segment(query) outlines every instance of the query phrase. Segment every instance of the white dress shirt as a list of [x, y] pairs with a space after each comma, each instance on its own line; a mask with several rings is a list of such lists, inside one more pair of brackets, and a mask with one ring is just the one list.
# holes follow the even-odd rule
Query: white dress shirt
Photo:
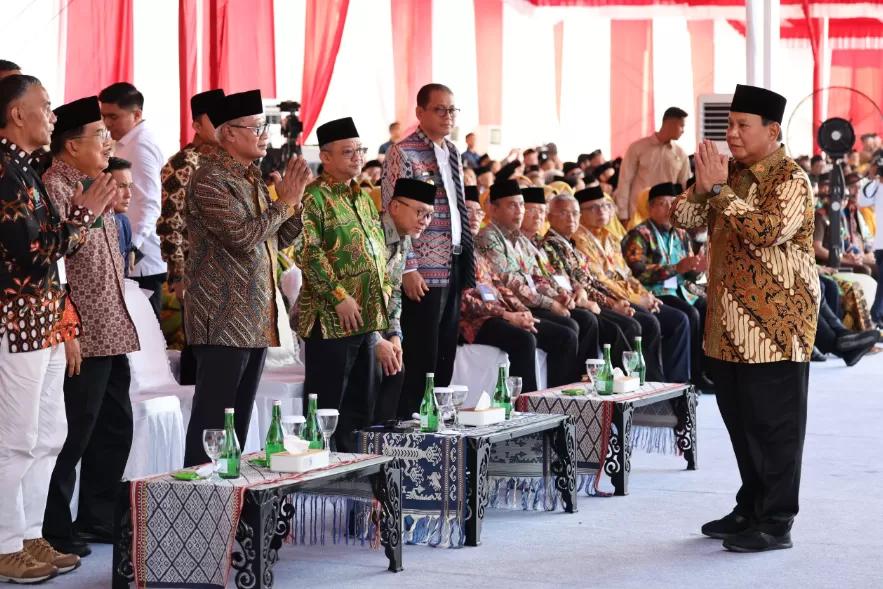
[[865, 183], [859, 191], [859, 207], [869, 207], [873, 206], [875, 208], [876, 230], [876, 234], [874, 238], [874, 250], [883, 250], [883, 184], [878, 177], [870, 182]]
[[161, 171], [167, 159], [161, 152], [156, 138], [146, 121], [142, 121], [116, 142], [115, 155], [130, 162], [133, 185], [130, 206], [127, 214], [132, 225], [132, 243], [144, 256], [136, 266], [130, 276], [137, 277], [167, 273], [167, 266], [161, 257], [160, 243], [156, 228], [157, 222], [161, 214]]
[[450, 152], [447, 147], [447, 143], [444, 140], [441, 147], [433, 141], [433, 145], [437, 162], [447, 196], [448, 200], [451, 219], [451, 226], [452, 244], [456, 246], [461, 244], [461, 239], [462, 225], [460, 217], [457, 199], [457, 193], [450, 163]]

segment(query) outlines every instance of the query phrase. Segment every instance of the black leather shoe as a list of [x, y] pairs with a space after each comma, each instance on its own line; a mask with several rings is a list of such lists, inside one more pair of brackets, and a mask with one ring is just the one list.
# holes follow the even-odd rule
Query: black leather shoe
[[97, 526], [91, 527], [78, 528], [74, 536], [85, 543], [108, 544], [113, 544], [113, 533], [111, 529], [101, 526]]
[[733, 535], [740, 533], [750, 528], [750, 524], [749, 520], [733, 512], [720, 519], [709, 522], [703, 525], [701, 529], [702, 534], [717, 539], [726, 539]]
[[826, 355], [822, 353], [819, 349], [814, 346], [812, 351], [811, 358], [811, 362], [825, 362], [827, 359]]
[[729, 537], [723, 543], [723, 547], [730, 551], [746, 553], [755, 552], [762, 552], [772, 550], [789, 549], [793, 546], [789, 532], [779, 535], [773, 535], [757, 530], [751, 529]]
[[714, 394], [714, 383], [706, 376], [702, 372], [699, 375], [691, 379], [691, 383], [704, 394]]
[[867, 331], [853, 332], [846, 333], [837, 337], [835, 345], [836, 350], [842, 354], [848, 352], [864, 348], [868, 348], [876, 344], [880, 336], [879, 330], [865, 330]]
[[[871, 349], [875, 347], [875, 343], [870, 343], [862, 347], [840, 354], [845, 362], [847, 367], [853, 366], [859, 362], [863, 356], [867, 354]], [[861, 333], [867, 333], [866, 331]]]
[[54, 549], [59, 552], [65, 554], [73, 554], [82, 558], [91, 554], [92, 550], [89, 544], [80, 539], [71, 537], [65, 538], [46, 537], [45, 538]]

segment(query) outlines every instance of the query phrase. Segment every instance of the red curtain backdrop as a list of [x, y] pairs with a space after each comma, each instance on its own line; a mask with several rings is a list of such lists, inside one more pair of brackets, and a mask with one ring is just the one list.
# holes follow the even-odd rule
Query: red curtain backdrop
[[[883, 50], [832, 50], [832, 62], [830, 80], [831, 85], [852, 88], [866, 95], [879, 107], [883, 108], [883, 71], [879, 68], [883, 60]], [[849, 106], [849, 118], [855, 130], [857, 140], [855, 149], [861, 149], [859, 137], [864, 133], [883, 133], [883, 122], [880, 117], [879, 111], [859, 96], [854, 96]], [[829, 114], [842, 113], [843, 109], [831, 104], [829, 99]], [[843, 96], [838, 92], [837, 96]]]
[[305, 45], [300, 118], [304, 127], [300, 141], [302, 145], [315, 127], [327, 93], [340, 45], [349, 4], [349, 0], [308, 0], [306, 10]]
[[714, 20], [687, 20], [691, 46], [691, 63], [693, 71], [693, 82], [694, 96], [713, 93], [714, 89]]
[[554, 25], [553, 33], [554, 37], [555, 71], [556, 95], [556, 110], [558, 119], [560, 123], [561, 105], [562, 75], [563, 53], [564, 21], [560, 21]]
[[475, 22], [478, 97], [479, 125], [501, 125], [502, 121], [503, 25], [503, 0], [479, 0], [474, 2]]
[[102, 89], [116, 82], [134, 82], [133, 13], [133, 0], [118, 0], [114, 2], [98, 0], [69, 1], [66, 6], [67, 29], [64, 103], [100, 93]]
[[396, 120], [401, 123], [404, 136], [416, 129], [417, 123], [415, 112], [417, 91], [424, 85], [432, 82], [432, 2], [424, 0], [391, 0], [393, 58], [395, 82], [395, 104]]
[[652, 20], [611, 20], [611, 27], [611, 100], [611, 151], [612, 157], [624, 155], [629, 145], [636, 140], [649, 135], [654, 131], [653, 84]]
[[203, 65], [202, 89], [223, 88], [227, 94], [260, 88], [263, 97], [276, 98], [274, 13], [272, 0], [205, 0], [203, 4], [203, 43], [201, 50]]
[[179, 0], [179, 68], [180, 98], [180, 141], [182, 147], [189, 143], [193, 136], [191, 122], [190, 97], [197, 92], [199, 85], [197, 77], [197, 61], [199, 53], [197, 43], [197, 0]]

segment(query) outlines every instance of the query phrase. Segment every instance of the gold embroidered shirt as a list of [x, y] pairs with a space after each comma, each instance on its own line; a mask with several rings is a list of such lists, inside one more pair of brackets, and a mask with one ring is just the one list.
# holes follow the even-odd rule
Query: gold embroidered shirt
[[672, 223], [686, 229], [707, 225], [709, 232], [709, 264], [708, 305], [704, 344], [705, 354], [720, 360], [744, 363], [759, 363], [781, 361], [807, 362], [810, 358], [815, 336], [820, 294], [812, 247], [814, 223], [811, 187], [804, 171], [788, 156], [782, 147], [750, 168], [730, 161], [728, 181], [718, 196], [696, 195], [692, 187], [676, 199], [672, 212]]

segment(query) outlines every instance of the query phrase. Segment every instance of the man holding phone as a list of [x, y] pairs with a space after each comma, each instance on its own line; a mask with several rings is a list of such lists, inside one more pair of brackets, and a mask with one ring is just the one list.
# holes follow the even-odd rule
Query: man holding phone
[[[117, 484], [121, 480], [127, 461], [132, 440], [133, 422], [129, 393], [130, 375], [127, 353], [140, 350], [135, 326], [126, 308], [123, 261], [119, 251], [119, 239], [110, 201], [91, 226], [86, 242], [75, 255], [66, 259], [66, 271], [72, 299], [81, 317], [84, 332], [80, 339], [66, 342], [67, 368], [64, 384], [65, 407], [68, 423], [68, 434], [52, 475], [43, 529], [45, 538], [59, 551], [85, 556], [92, 552], [87, 541], [106, 543], [112, 542], [112, 524]], [[49, 144], [54, 162], [43, 177], [49, 198], [57, 208], [63, 222], [69, 218], [78, 186], [89, 187], [96, 178], [111, 182], [110, 175], [102, 173], [108, 165], [111, 146], [110, 135], [102, 121], [98, 99], [93, 95], [56, 108], [57, 121]], [[72, 521], [70, 505], [76, 482], [75, 467], [81, 462], [79, 503], [76, 527]]]

